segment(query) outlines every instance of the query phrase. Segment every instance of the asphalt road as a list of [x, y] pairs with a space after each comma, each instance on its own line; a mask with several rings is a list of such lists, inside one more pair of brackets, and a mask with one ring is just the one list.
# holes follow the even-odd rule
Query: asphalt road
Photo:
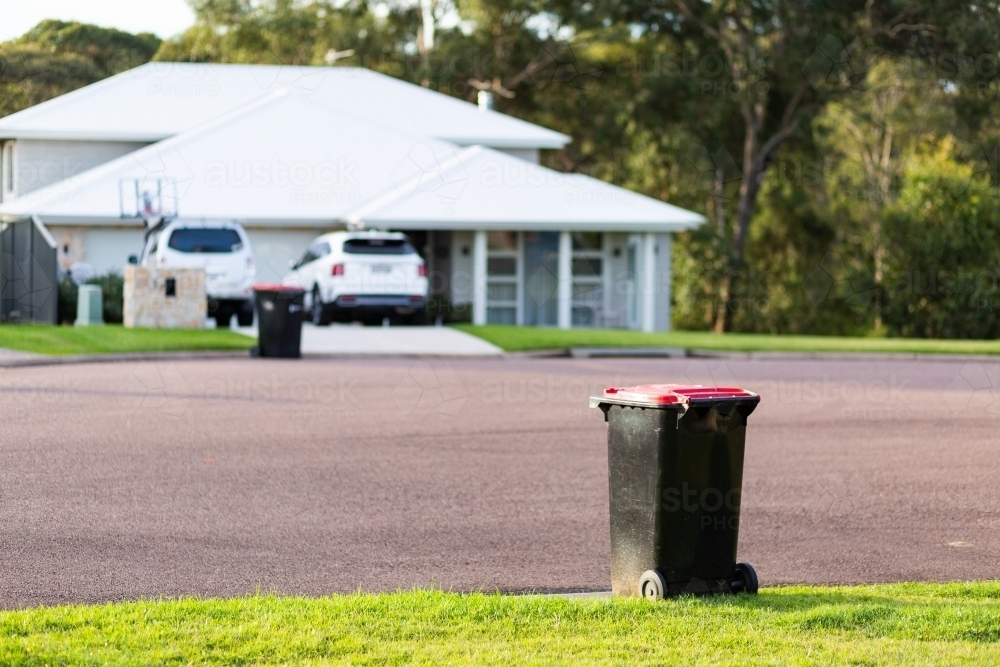
[[610, 587], [606, 431], [599, 411], [587, 409], [587, 395], [608, 385], [655, 381], [736, 382], [761, 393], [762, 403], [749, 422], [739, 557], [756, 565], [762, 584], [992, 579], [1000, 577], [1000, 395], [997, 366], [977, 362], [624, 360], [598, 359], [459, 359], [432, 361], [388, 359], [238, 360], [97, 364], [0, 370], [0, 607], [188, 595], [231, 596], [261, 591], [304, 595], [433, 586], [455, 590], [548, 591], [603, 590]]

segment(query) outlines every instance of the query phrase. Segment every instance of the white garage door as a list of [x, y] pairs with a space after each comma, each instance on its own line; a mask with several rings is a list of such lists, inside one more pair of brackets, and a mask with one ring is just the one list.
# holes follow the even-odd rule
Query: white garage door
[[289, 263], [301, 257], [311, 241], [323, 233], [323, 230], [278, 230], [246, 229], [256, 260], [258, 282], [278, 282], [289, 270]]

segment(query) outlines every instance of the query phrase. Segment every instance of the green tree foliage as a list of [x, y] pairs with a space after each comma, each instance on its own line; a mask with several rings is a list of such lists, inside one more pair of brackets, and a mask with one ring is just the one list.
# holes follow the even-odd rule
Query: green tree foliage
[[931, 69], [922, 61], [910, 59], [899, 61], [885, 59], [876, 63], [869, 69], [865, 82], [855, 93], [829, 104], [813, 127], [831, 165], [828, 187], [832, 211], [848, 223], [842, 227], [842, 236], [854, 241], [873, 268], [873, 280], [879, 287], [874, 294], [873, 313], [875, 329], [882, 328], [882, 299], [886, 245], [882, 222], [884, 211], [896, 200], [905, 161], [913, 152], [923, 137], [938, 133], [954, 126], [955, 114], [951, 102]]
[[[964, 62], [973, 54], [991, 55], [997, 51], [997, 8], [964, 3], [847, 1], [804, 3], [788, 0], [751, 3], [722, 0], [695, 3], [684, 0], [616, 0], [612, 2], [571, 2], [567, 14], [580, 27], [620, 23], [649, 38], [676, 44], [685, 64], [679, 70], [697, 85], [682, 95], [663, 94], [677, 76], [648, 77], [642, 89], [651, 127], [669, 129], [672, 121], [680, 116], [686, 129], [703, 141], [703, 151], [719, 176], [710, 216], [721, 221], [716, 248], [728, 252], [729, 273], [705, 284], [725, 307], [715, 308], [713, 328], [720, 331], [734, 326], [744, 298], [738, 294], [752, 288], [737, 284], [756, 272], [749, 263], [754, 224], [762, 215], [760, 198], [772, 165], [781, 161], [782, 151], [807, 152], [813, 140], [809, 126], [830, 102], [854, 95], [871, 64], [905, 55], [912, 58]], [[738, 186], [734, 196], [727, 191], [726, 165], [736, 164]]]
[[304, 3], [287, 0], [268, 0], [264, 2], [252, 2], [248, 0], [194, 0], [190, 3], [196, 14], [196, 23], [176, 40], [165, 42], [157, 55], [157, 60], [174, 61], [309, 65], [323, 65], [328, 63], [328, 54], [354, 60], [354, 64], [363, 59], [373, 60], [392, 53], [399, 38], [393, 20], [379, 22], [363, 1], [333, 2], [321, 1]]
[[890, 332], [897, 335], [942, 338], [996, 338], [1000, 333], [1000, 216], [996, 188], [988, 177], [974, 172], [973, 166], [956, 161], [954, 140], [947, 138], [916, 154], [906, 167], [898, 200], [886, 213], [884, 224], [887, 238], [885, 319]]
[[[974, 308], [990, 289], [941, 289], [910, 299], [898, 284], [909, 256], [926, 276], [936, 266], [951, 277], [985, 270], [997, 200], [986, 195], [1000, 183], [1000, 14], [997, 2], [973, 3], [945, 0], [769, 0], [762, 2], [659, 0], [190, 0], [197, 22], [177, 38], [158, 45], [156, 60], [363, 66], [472, 102], [480, 91], [493, 93], [497, 110], [568, 133], [575, 140], [564, 149], [543, 154], [543, 163], [561, 170], [584, 173], [706, 214], [706, 226], [678, 237], [675, 250], [674, 324], [682, 328], [771, 332], [833, 333], [870, 331], [931, 336], [995, 335], [990, 308]], [[20, 39], [0, 45], [0, 113], [5, 113], [146, 61], [157, 47], [154, 37], [46, 21]], [[950, 241], [940, 236], [948, 219], [954, 219], [964, 238]], [[968, 237], [980, 245], [945, 252]]]
[[0, 116], [6, 115], [97, 81], [149, 61], [159, 48], [160, 40], [152, 34], [135, 35], [122, 31], [73, 22], [47, 20], [40, 23], [20, 38], [0, 44]]

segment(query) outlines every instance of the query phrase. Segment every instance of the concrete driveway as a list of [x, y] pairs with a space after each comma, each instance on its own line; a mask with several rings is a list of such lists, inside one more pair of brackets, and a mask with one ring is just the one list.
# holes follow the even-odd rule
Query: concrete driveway
[[[416, 326], [379, 327], [333, 324], [322, 328], [309, 323], [303, 323], [301, 349], [304, 354], [331, 355], [404, 355], [431, 356], [496, 356], [504, 353], [501, 349], [481, 339], [449, 327]], [[256, 338], [257, 330], [255, 326], [235, 329], [239, 333]]]

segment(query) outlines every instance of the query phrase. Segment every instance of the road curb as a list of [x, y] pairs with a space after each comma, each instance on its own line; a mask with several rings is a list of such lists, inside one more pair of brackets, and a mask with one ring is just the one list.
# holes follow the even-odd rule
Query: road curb
[[628, 358], [695, 359], [744, 360], [790, 360], [841, 361], [912, 361], [984, 363], [1000, 363], [1000, 355], [965, 354], [897, 353], [837, 352], [754, 351], [733, 351], [690, 348], [561, 348], [557, 349], [508, 352], [503, 356], [514, 359], [553, 358], [598, 359]]
[[[8, 359], [0, 359], [0, 368], [20, 368], [78, 364], [135, 362], [181, 361], [227, 359], [251, 359], [249, 350], [243, 351], [194, 351], [84, 355], [46, 356], [41, 355]], [[386, 354], [368, 353], [305, 353], [299, 359], [263, 358], [272, 360], [287, 361], [334, 359], [448, 359], [452, 360], [467, 359], [503, 359], [505, 355], [501, 354], [489, 355], [434, 354], [418, 353], [390, 353]]]
[[817, 352], [813, 353], [801, 352], [756, 351], [748, 352], [735, 352], [716, 350], [687, 349], [686, 356], [692, 358], [703, 358], [741, 360], [805, 360], [828, 361], [911, 361], [978, 362], [995, 363], [1000, 362], [1000, 355], [961, 354], [899, 353], [834, 352]]
[[[300, 359], [450, 359], [454, 360], [469, 359], [534, 359], [551, 358], [604, 359], [652, 358], [663, 359], [712, 359], [742, 361], [786, 360], [791, 361], [911, 361], [934, 362], [1000, 363], [1000, 355], [929, 354], [919, 353], [810, 353], [788, 352], [738, 352], [692, 349], [619, 348], [593, 349], [570, 348], [565, 349], [511, 352], [493, 355], [470, 355], [409, 353], [306, 353]], [[190, 351], [51, 356], [42, 355], [0, 359], [0, 368], [20, 368], [77, 364], [134, 362], [183, 361], [221, 359], [250, 359], [249, 350], [231, 351]]]
[[35, 357], [0, 360], [0, 368], [14, 368], [96, 363], [142, 362], [153, 361], [172, 361], [249, 358], [249, 353], [246, 349], [241, 351], [190, 351], [131, 353], [88, 355], [45, 356], [39, 355]]

